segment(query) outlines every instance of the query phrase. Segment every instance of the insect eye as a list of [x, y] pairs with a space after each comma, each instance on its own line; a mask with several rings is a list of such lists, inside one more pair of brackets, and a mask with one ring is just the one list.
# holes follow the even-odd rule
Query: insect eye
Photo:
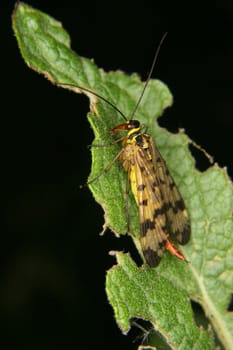
[[140, 122], [137, 120], [130, 120], [128, 124], [128, 129], [130, 129], [139, 128], [140, 126]]

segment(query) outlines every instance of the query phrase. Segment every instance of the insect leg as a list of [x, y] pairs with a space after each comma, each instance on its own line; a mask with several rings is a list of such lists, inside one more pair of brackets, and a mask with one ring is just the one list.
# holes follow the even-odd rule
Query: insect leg
[[100, 177], [104, 174], [109, 171], [109, 170], [115, 162], [120, 156], [123, 150], [124, 149], [122, 149], [104, 169], [95, 177], [86, 183], [85, 185], [81, 185], [80, 188], [84, 188], [82, 187], [89, 185], [94, 182]]

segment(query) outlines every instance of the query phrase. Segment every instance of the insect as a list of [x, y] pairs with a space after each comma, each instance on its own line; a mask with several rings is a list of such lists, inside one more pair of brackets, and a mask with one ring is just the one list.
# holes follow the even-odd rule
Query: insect
[[119, 153], [119, 159], [128, 175], [132, 191], [139, 210], [140, 234], [140, 241], [143, 254], [146, 262], [149, 266], [154, 267], [158, 265], [162, 256], [164, 249], [166, 249], [173, 255], [182, 260], [186, 260], [184, 256], [168, 237], [170, 231], [179, 244], [186, 244], [190, 238], [190, 225], [184, 202], [176, 185], [167, 168], [166, 164], [154, 143], [151, 136], [143, 132], [143, 127], [138, 120], [130, 120], [115, 127], [111, 132], [112, 136], [123, 130], [127, 130], [127, 135], [123, 138], [121, 151]]
[[130, 119], [128, 120], [120, 110], [108, 100], [89, 89], [80, 87], [82, 89], [98, 97], [113, 107], [123, 118], [125, 122], [113, 128], [110, 132], [111, 135], [115, 135], [122, 131], [127, 133], [119, 139], [122, 141], [122, 147], [112, 163], [107, 166], [97, 177], [89, 181], [88, 184], [94, 182], [99, 176], [108, 171], [114, 161], [119, 160], [127, 173], [133, 195], [139, 210], [140, 240], [143, 255], [146, 262], [150, 267], [156, 267], [160, 262], [162, 256], [165, 249], [181, 260], [186, 261], [185, 257], [173, 243], [170, 238], [170, 234], [182, 245], [186, 244], [190, 238], [190, 224], [184, 202], [178, 189], [167, 167], [165, 162], [150, 135], [144, 132], [144, 126], [137, 120], [133, 118], [139, 105], [149, 81], [157, 58], [160, 47], [166, 35], [164, 35], [157, 49], [150, 72]]

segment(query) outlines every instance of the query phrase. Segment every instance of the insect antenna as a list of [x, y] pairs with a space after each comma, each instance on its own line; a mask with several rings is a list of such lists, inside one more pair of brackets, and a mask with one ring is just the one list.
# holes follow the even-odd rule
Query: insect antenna
[[146, 89], [150, 80], [152, 74], [156, 63], [157, 61], [158, 55], [160, 51], [162, 45], [167, 35], [167, 32], [165, 32], [162, 37], [156, 50], [152, 64], [150, 70], [143, 88], [138, 100], [131, 115], [130, 121], [131, 120], [132, 120], [136, 112], [143, 97]]
[[58, 83], [58, 86], [65, 87], [74, 87], [87, 92], [93, 95], [107, 103], [109, 105], [122, 116], [125, 121], [127, 121], [128, 120], [124, 114], [119, 108], [104, 97], [95, 92], [88, 88], [75, 84]]
[[[167, 31], [163, 35], [157, 48], [155, 54], [149, 73], [141, 93], [137, 102], [131, 114], [131, 118], [128, 120], [132, 120], [144, 95], [146, 89], [154, 69], [155, 65], [157, 61], [158, 55], [160, 51], [160, 49], [167, 35]], [[121, 116], [127, 123], [128, 119], [124, 114], [119, 108], [104, 97], [101, 95], [95, 92], [90, 89], [77, 84], [71, 84], [61, 83], [57, 82], [57, 85], [62, 87], [74, 87], [87, 92], [93, 95], [107, 103], [110, 106], [121, 115]]]

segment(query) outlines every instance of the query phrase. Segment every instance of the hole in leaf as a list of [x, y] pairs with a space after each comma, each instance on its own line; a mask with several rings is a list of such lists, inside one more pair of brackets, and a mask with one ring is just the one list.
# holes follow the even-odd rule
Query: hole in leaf
[[149, 344], [148, 343], [149, 334], [152, 330], [153, 332], [153, 327], [151, 323], [151, 322], [145, 320], [134, 318], [133, 317], [130, 321], [131, 327], [130, 334], [131, 338], [132, 336], [133, 342], [140, 344], [145, 345]]
[[169, 350], [170, 348], [165, 339], [160, 333], [153, 328], [153, 326], [150, 321], [148, 321], [136, 318], [132, 318], [131, 321], [131, 325], [130, 336], [132, 337], [133, 341], [134, 342], [141, 345], [141, 346], [137, 348], [141, 350], [146, 349], [154, 349], [154, 347], [161, 350]]
[[208, 169], [213, 162], [213, 160], [211, 156], [203, 149], [199, 146], [194, 144], [190, 144], [189, 147], [191, 153], [195, 160], [196, 168], [200, 171], [204, 171]]
[[233, 312], [233, 294], [231, 294], [231, 299], [229, 304], [227, 308], [228, 313], [229, 312]]
[[179, 122], [174, 116], [174, 111], [170, 110], [172, 109], [168, 109], [167, 108], [166, 113], [163, 114], [162, 118], [158, 118], [157, 123], [158, 121], [159, 126], [166, 129], [167, 130], [172, 133], [177, 133], [180, 127], [181, 128], [182, 128], [182, 124], [181, 126]]
[[[210, 326], [210, 321], [211, 317], [208, 319], [205, 315], [204, 311], [202, 307], [199, 303], [192, 301], [191, 302], [191, 306], [193, 310], [194, 318], [195, 322], [198, 327], [201, 327], [208, 330]], [[216, 333], [213, 326], [211, 328], [214, 334], [215, 339], [216, 349], [223, 349], [221, 342]]]
[[209, 324], [209, 321], [206, 317], [204, 311], [202, 307], [199, 303], [192, 301], [191, 302], [191, 306], [193, 311], [194, 317], [195, 322], [198, 327], [202, 326], [203, 328], [207, 329]]
[[[108, 229], [102, 237], [104, 237], [105, 244], [106, 250], [110, 251], [111, 250], [121, 251], [125, 253], [129, 253], [131, 258], [135, 262], [137, 266], [141, 266], [143, 263], [142, 259], [132, 239], [128, 234], [120, 235], [120, 237], [116, 237], [114, 233], [110, 230]], [[108, 259], [110, 264], [112, 265], [112, 258], [109, 254]]]

